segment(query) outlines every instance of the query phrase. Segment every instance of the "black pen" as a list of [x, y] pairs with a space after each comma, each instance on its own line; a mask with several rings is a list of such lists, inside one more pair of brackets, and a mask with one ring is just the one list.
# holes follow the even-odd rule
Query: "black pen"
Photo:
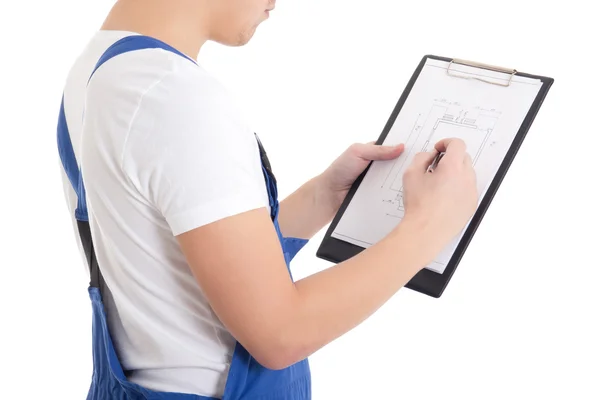
[[435, 157], [433, 161], [429, 166], [427, 169], [427, 172], [433, 172], [434, 170], [437, 166], [442, 157], [444, 156], [445, 152], [439, 152]]

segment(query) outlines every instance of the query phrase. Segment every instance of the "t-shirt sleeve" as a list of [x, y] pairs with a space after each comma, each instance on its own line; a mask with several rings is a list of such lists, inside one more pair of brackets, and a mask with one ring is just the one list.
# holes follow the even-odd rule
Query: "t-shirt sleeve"
[[164, 83], [168, 86], [152, 91], [140, 105], [137, 117], [133, 123], [125, 148], [123, 166], [127, 174], [143, 195], [164, 217], [175, 236], [195, 228], [236, 214], [268, 206], [268, 198], [256, 139], [252, 131], [248, 129], [228, 96], [218, 88], [206, 84], [201, 92], [193, 86], [185, 87]]

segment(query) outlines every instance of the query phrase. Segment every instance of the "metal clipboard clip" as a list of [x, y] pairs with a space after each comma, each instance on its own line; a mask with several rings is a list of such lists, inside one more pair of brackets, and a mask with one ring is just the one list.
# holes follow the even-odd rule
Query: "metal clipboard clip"
[[[492, 84], [500, 86], [506, 87], [510, 86], [513, 78], [516, 74], [518, 70], [504, 68], [480, 63], [464, 60], [457, 59], [453, 59], [449, 64], [447, 68], [447, 73], [449, 76], [461, 78], [466, 79], [473, 79]], [[507, 83], [500, 83], [466, 73], [463, 75], [452, 73], [450, 68], [453, 64], [457, 64], [469, 66], [477, 68], [485, 69], [497, 72], [505, 73], [511, 75]]]

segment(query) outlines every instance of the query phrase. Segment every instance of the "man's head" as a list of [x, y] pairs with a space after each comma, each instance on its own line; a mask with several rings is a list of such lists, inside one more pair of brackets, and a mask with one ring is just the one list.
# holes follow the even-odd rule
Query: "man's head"
[[275, 0], [207, 0], [210, 4], [209, 19], [210, 17], [209, 39], [222, 44], [232, 46], [239, 46], [247, 44], [254, 34], [259, 24], [268, 18], [269, 11], [275, 7]]

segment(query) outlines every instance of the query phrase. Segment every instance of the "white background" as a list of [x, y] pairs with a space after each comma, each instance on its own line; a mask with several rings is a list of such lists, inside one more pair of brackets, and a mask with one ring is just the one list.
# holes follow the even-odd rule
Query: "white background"
[[[600, 330], [599, 325], [600, 287], [598, 162], [600, 99], [598, 41], [600, 34], [591, 1], [550, 2], [546, 1], [427, 1], [279, 0], [275, 11], [247, 47], [234, 49], [211, 44], [202, 49], [200, 61], [237, 93], [270, 155], [284, 196], [324, 168], [351, 143], [376, 139], [419, 60], [425, 54], [471, 59], [557, 79], [443, 298], [435, 299], [407, 290], [402, 290], [364, 324], [311, 356], [315, 399], [600, 399]], [[1, 201], [0, 282], [0, 397], [8, 399], [83, 399], [86, 394], [91, 372], [90, 325], [91, 312], [84, 275], [61, 190], [55, 128], [62, 87], [70, 65], [102, 21], [113, 1], [2, 1], [0, 8], [2, 144], [0, 148]], [[331, 266], [314, 256], [324, 230], [298, 255], [293, 267], [297, 279]]]

